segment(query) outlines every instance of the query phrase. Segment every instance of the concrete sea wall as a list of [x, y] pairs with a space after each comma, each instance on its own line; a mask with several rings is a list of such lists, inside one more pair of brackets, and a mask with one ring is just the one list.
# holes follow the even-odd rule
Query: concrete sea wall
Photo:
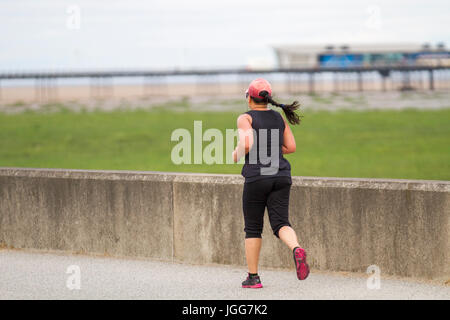
[[[211, 263], [245, 265], [243, 219], [241, 202], [243, 179], [236, 175], [223, 175], [147, 172], [14, 168], [0, 168], [0, 245], [10, 247], [150, 258], [199, 264]], [[450, 181], [430, 181], [293, 177], [290, 206], [290, 220], [299, 237], [300, 242], [307, 250], [311, 267], [321, 270], [364, 272], [369, 265], [377, 265], [384, 274], [430, 279], [450, 276]], [[273, 235], [266, 214], [260, 265], [264, 267], [280, 267], [293, 268], [291, 252]]]

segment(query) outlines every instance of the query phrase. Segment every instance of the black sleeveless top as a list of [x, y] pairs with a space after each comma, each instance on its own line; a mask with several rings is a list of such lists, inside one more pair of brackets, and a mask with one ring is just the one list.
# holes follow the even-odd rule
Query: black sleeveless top
[[[289, 162], [283, 157], [282, 148], [285, 125], [283, 118], [279, 113], [273, 110], [264, 111], [262, 110], [251, 110], [247, 112], [252, 118], [252, 124], [254, 140], [251, 150], [245, 155], [245, 163], [242, 169], [242, 174], [245, 178], [245, 182], [252, 182], [260, 179], [271, 178], [279, 176], [291, 176], [291, 168]], [[272, 157], [272, 152], [274, 153]]]

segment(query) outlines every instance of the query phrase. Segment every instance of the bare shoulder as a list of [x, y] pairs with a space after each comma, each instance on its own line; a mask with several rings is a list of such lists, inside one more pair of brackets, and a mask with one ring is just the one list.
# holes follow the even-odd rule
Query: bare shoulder
[[251, 124], [252, 122], [252, 118], [249, 114], [245, 113], [242, 114], [238, 116], [237, 121], [238, 125], [239, 123], [243, 123], [247, 122]]
[[282, 115], [281, 112], [276, 112], [280, 115], [279, 116], [282, 120], [285, 126], [288, 127], [288, 124], [285, 118], [286, 117]]

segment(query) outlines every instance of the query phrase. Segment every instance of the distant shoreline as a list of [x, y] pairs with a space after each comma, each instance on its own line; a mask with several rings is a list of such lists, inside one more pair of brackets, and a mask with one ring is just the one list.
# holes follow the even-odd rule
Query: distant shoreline
[[[240, 98], [247, 88], [248, 82], [237, 82], [235, 83], [200, 83], [178, 84], [152, 84], [132, 85], [105, 84], [79, 85], [52, 85], [51, 83], [32, 86], [7, 86], [0, 87], [0, 105], [7, 105], [21, 103], [25, 104], [32, 103], [88, 101], [93, 99], [114, 100], [127, 99], [176, 98], [186, 97], [190, 98], [197, 97], [235, 97]], [[331, 81], [315, 83], [314, 93], [320, 94], [334, 93], [339, 94], [354, 93], [363, 94], [382, 93], [381, 84], [377, 81], [365, 81], [363, 92], [359, 91], [356, 83], [342, 81], [336, 85]], [[280, 82], [273, 83], [273, 90], [278, 96], [285, 95], [303, 95], [311, 93], [308, 83], [299, 81], [290, 83]], [[387, 90], [387, 93], [397, 92], [400, 88], [400, 83], [393, 82], [390, 87], [394, 86], [395, 90]], [[448, 92], [448, 90], [437, 86], [435, 92]], [[417, 90], [417, 92], [428, 92], [423, 90]]]
[[[56, 112], [62, 110], [67, 110], [76, 112], [101, 110], [100, 111], [126, 110], [163, 108], [178, 111], [223, 111], [242, 112], [247, 110], [244, 94], [246, 86], [236, 84], [225, 87], [182, 85], [166, 87], [162, 86], [145, 87], [141, 86], [122, 86], [89, 88], [89, 86], [71, 87], [57, 87], [52, 90], [44, 90], [32, 87], [10, 88], [3, 88], [0, 99], [0, 113], [14, 114], [29, 111]], [[275, 98], [281, 102], [300, 101], [301, 110], [333, 111], [338, 110], [398, 110], [409, 109], [430, 110], [450, 108], [450, 94], [449, 90], [421, 91], [364, 91], [336, 92], [330, 91], [311, 94], [307, 92], [290, 93], [280, 85], [274, 86]]]

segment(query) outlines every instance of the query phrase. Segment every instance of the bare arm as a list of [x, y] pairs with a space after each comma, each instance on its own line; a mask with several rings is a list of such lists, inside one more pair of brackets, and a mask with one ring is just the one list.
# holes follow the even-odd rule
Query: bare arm
[[253, 144], [253, 131], [251, 125], [251, 118], [247, 113], [242, 115], [237, 118], [237, 123], [239, 138], [238, 144], [232, 155], [234, 162], [239, 162], [240, 158], [244, 156], [248, 153], [251, 148]]
[[283, 120], [285, 124], [285, 128], [283, 138], [282, 153], [285, 154], [294, 153], [296, 150], [296, 145], [295, 138], [291, 130], [289, 125], [283, 117]]

